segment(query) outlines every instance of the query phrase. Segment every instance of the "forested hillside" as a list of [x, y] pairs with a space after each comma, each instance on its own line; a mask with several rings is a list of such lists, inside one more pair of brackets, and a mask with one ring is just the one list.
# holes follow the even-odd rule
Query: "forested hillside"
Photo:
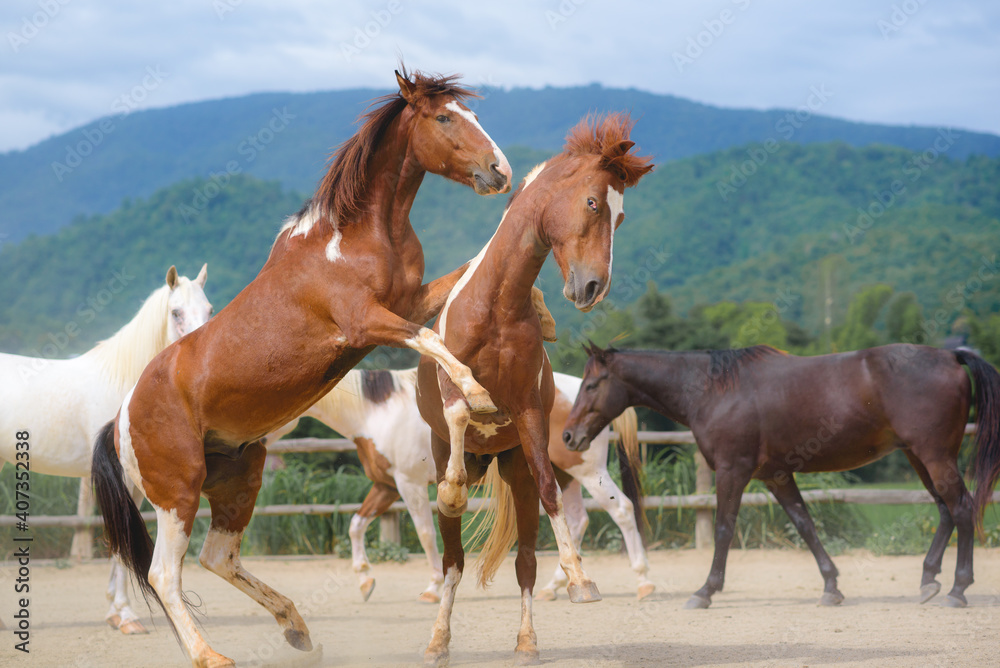
[[[939, 342], [957, 323], [979, 329], [981, 341], [1000, 333], [1000, 282], [997, 267], [1000, 239], [1000, 159], [935, 157], [886, 146], [855, 148], [842, 143], [753, 145], [665, 163], [625, 195], [626, 220], [616, 236], [613, 290], [604, 307], [585, 317], [561, 298], [561, 282], [551, 258], [540, 280], [563, 333], [563, 345], [575, 346], [583, 335], [608, 338], [623, 332], [658, 345], [697, 346], [745, 345], [762, 340], [809, 353], [924, 333], [929, 342]], [[218, 310], [251, 280], [263, 263], [282, 219], [299, 208], [305, 195], [240, 174], [193, 214], [186, 209], [195, 193], [211, 192], [209, 180], [185, 180], [143, 199], [129, 200], [111, 214], [80, 218], [56, 234], [0, 246], [0, 351], [39, 351], [112, 276], [113, 271], [125, 271], [136, 278], [65, 348], [66, 355], [84, 350], [122, 325], [173, 264], [189, 276], [209, 262], [208, 294]], [[469, 190], [428, 175], [410, 217], [424, 244], [428, 278], [440, 275], [474, 256], [496, 228], [505, 199], [478, 197]], [[516, 174], [522, 175], [546, 154], [520, 148], [509, 152]], [[652, 336], [666, 322], [674, 333]], [[829, 302], [830, 326], [824, 324]], [[648, 281], [658, 287], [650, 296]]]
[[[311, 191], [332, 148], [352, 134], [354, 120], [372, 98], [390, 91], [367, 89], [296, 94], [268, 93], [136, 112], [123, 116], [110, 116], [23, 150], [0, 155], [0, 234], [15, 242], [31, 233], [50, 234], [80, 214], [108, 213], [128, 197], [144, 197], [186, 178], [223, 178], [237, 172], [279, 182], [288, 189]], [[717, 108], [674, 97], [594, 85], [574, 88], [514, 89], [484, 89], [484, 99], [471, 102], [485, 126], [502, 147], [525, 146], [548, 152], [559, 150], [567, 130], [589, 111], [630, 110], [638, 121], [633, 138], [662, 165], [671, 160], [769, 140], [805, 143], [840, 141], [858, 147], [876, 143], [902, 147], [921, 152], [932, 148], [939, 137], [937, 129], [862, 124], [821, 116], [824, 100], [838, 91], [803, 91], [802, 109], [761, 111]], [[993, 157], [1000, 155], [1000, 137], [958, 130], [948, 148], [948, 155], [959, 160], [975, 153]]]

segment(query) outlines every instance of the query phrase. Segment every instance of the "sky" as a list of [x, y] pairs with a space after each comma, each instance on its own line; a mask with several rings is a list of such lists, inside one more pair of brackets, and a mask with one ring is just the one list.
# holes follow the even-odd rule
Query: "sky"
[[599, 84], [674, 95], [726, 108], [796, 108], [822, 100], [817, 113], [860, 121], [962, 128], [1000, 134], [1000, 3], [995, 0], [844, 0], [820, 3], [797, 0], [701, 0], [655, 2], [651, 0], [506, 0], [498, 2], [382, 0], [342, 2], [311, 0], [177, 0], [140, 3], [133, 0], [4, 0], [0, 13], [0, 152], [19, 150], [103, 116], [264, 91], [302, 91], [394, 87], [393, 71], [401, 55], [409, 68], [438, 73], [462, 73], [466, 83], [511, 88]]

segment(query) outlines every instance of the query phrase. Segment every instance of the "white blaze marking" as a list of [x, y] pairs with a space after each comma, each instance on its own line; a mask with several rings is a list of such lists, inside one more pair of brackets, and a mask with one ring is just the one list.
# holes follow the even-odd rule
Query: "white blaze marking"
[[512, 174], [508, 160], [489, 134], [485, 131], [479, 123], [475, 115], [470, 111], [464, 108], [456, 102], [453, 101], [446, 104], [445, 108], [450, 110], [459, 115], [466, 120], [482, 133], [490, 143], [499, 164], [498, 168], [501, 173]]
[[615, 230], [615, 226], [620, 216], [624, 213], [623, 208], [623, 203], [624, 195], [616, 190], [612, 185], [609, 185], [606, 200], [610, 210], [610, 240], [609, 247], [608, 280], [604, 290], [601, 295], [602, 300], [610, 288], [611, 283], [613, 256], [613, 247]]

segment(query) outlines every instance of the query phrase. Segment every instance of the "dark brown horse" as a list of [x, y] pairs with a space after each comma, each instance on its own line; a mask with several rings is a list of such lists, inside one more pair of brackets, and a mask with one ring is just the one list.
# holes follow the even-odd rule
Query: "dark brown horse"
[[568, 593], [574, 603], [601, 600], [596, 587], [584, 572], [568, 527], [548, 450], [548, 416], [553, 406], [554, 388], [551, 367], [543, 349], [540, 322], [532, 302], [531, 288], [548, 254], [553, 252], [565, 281], [564, 296], [587, 312], [605, 296], [610, 285], [613, 235], [623, 219], [623, 193], [653, 167], [646, 160], [629, 153], [635, 143], [628, 139], [632, 123], [624, 114], [602, 119], [585, 119], [570, 134], [563, 152], [532, 170], [511, 199], [496, 232], [449, 294], [435, 327], [456, 357], [468, 364], [499, 406], [496, 414], [472, 416], [463, 395], [433, 359], [423, 357], [418, 368], [417, 390], [420, 413], [432, 428], [432, 449], [437, 469], [439, 525], [444, 545], [443, 568], [445, 579], [440, 609], [424, 661], [434, 664], [447, 660], [453, 602], [464, 567], [460, 517], [467, 505], [467, 485], [482, 478], [494, 457], [503, 482], [494, 479], [493, 489], [502, 496], [501, 508], [481, 557], [480, 583], [489, 581], [516, 538], [518, 545], [515, 567], [522, 594], [522, 616], [516, 651], [520, 660], [534, 660], [538, 654], [530, 607], [536, 574], [535, 549], [539, 519], [538, 498], [551, 519], [560, 554], [560, 563], [569, 578]]
[[[270, 610], [293, 647], [310, 649], [309, 631], [291, 601], [248, 573], [239, 562], [240, 545], [260, 486], [265, 449], [259, 439], [293, 419], [325, 394], [376, 345], [408, 346], [432, 357], [446, 369], [476, 411], [496, 410], [487, 393], [445, 347], [440, 337], [420, 324], [436, 314], [464, 268], [423, 286], [424, 254], [407, 216], [421, 181], [428, 171], [467, 185], [481, 195], [509, 191], [511, 173], [507, 160], [461, 100], [472, 94], [449, 77], [396, 74], [400, 92], [383, 98], [365, 115], [360, 130], [340, 147], [314, 198], [283, 226], [259, 275], [195, 336], [186, 336], [154, 359], [126, 398], [114, 425], [105, 428], [95, 449], [93, 475], [111, 547], [130, 566], [145, 591], [157, 595], [194, 666], [231, 666], [234, 662], [212, 650], [197, 631], [181, 597], [181, 568], [201, 494], [209, 499], [213, 519], [200, 556], [201, 563]], [[125, 493], [123, 470], [156, 509], [158, 530], [154, 549], [136, 508]]]
[[[920, 602], [926, 602], [941, 590], [935, 576], [941, 571], [942, 555], [956, 525], [958, 529], [958, 552], [954, 586], [946, 600], [953, 608], [967, 605], [964, 591], [973, 581], [972, 555], [974, 530], [1000, 473], [1000, 373], [971, 351], [947, 351], [925, 346], [896, 344], [854, 352], [802, 358], [762, 346], [737, 350], [677, 352], [604, 350], [591, 346], [582, 387], [562, 437], [570, 448], [584, 448], [595, 434], [627, 406], [643, 405], [691, 428], [701, 452], [716, 473], [717, 501], [714, 559], [707, 582], [684, 606], [690, 608], [709, 607], [712, 595], [723, 588], [726, 560], [743, 491], [752, 477], [765, 482], [815, 556], [826, 585], [821, 604], [838, 605], [844, 598], [837, 588], [838, 571], [823, 548], [795, 481], [794, 473], [849, 470], [874, 461], [901, 448], [937, 504], [941, 520], [924, 563]], [[968, 493], [956, 463], [972, 401], [977, 414], [976, 500]], [[976, 386], [973, 394], [965, 365]]]

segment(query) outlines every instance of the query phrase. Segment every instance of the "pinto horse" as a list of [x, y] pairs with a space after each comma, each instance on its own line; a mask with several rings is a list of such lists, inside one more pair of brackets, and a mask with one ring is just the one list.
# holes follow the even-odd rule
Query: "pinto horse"
[[[77, 515], [90, 516], [94, 507], [90, 478], [94, 437], [119, 408], [123, 399], [150, 360], [167, 346], [208, 321], [212, 308], [203, 291], [208, 271], [205, 264], [195, 280], [179, 275], [174, 265], [167, 270], [165, 282], [146, 299], [134, 317], [116, 333], [87, 352], [73, 359], [61, 360], [27, 357], [0, 353], [0, 435], [0, 470], [5, 462], [20, 467], [14, 436], [16, 431], [28, 431], [31, 438], [30, 464], [32, 472], [69, 477], [82, 477]], [[119, 561], [113, 557], [107, 595], [110, 606], [105, 619], [110, 626], [128, 635], [146, 632], [128, 598], [127, 575]]]
[[[201, 494], [208, 498], [213, 513], [199, 562], [271, 611], [293, 648], [311, 650], [308, 629], [291, 601], [246, 571], [239, 560], [240, 545], [259, 490], [266, 449], [260, 439], [298, 416], [327, 392], [376, 345], [408, 346], [432, 357], [445, 367], [477, 412], [495, 410], [488, 394], [445, 347], [440, 337], [420, 324], [435, 315], [465, 268], [422, 286], [423, 252], [407, 215], [421, 181], [428, 171], [469, 186], [482, 195], [509, 191], [511, 174], [508, 161], [461, 100], [473, 94], [450, 77], [395, 73], [400, 91], [381, 99], [367, 112], [357, 133], [340, 146], [314, 197], [283, 226], [259, 275], [204, 327], [171, 346], [153, 360], [123, 403], [116, 422], [104, 428], [95, 451], [93, 474], [112, 552], [122, 555], [146, 593], [156, 595], [194, 666], [232, 666], [234, 661], [213, 651], [199, 634], [181, 596], [181, 568]], [[156, 511], [158, 531], [154, 549], [138, 511], [125, 490], [125, 476], [141, 489]]]
[[470, 405], [433, 359], [423, 357], [418, 367], [417, 396], [420, 413], [432, 428], [432, 449], [437, 469], [439, 524], [444, 546], [443, 569], [445, 580], [440, 608], [424, 661], [431, 664], [447, 661], [451, 616], [456, 592], [464, 567], [460, 516], [467, 506], [468, 484], [481, 479], [494, 458], [504, 482], [491, 486], [505, 501], [481, 555], [480, 584], [489, 582], [516, 537], [518, 544], [516, 571], [522, 599], [522, 617], [516, 652], [519, 659], [531, 661], [538, 656], [531, 614], [532, 594], [536, 576], [535, 549], [539, 519], [539, 497], [550, 518], [558, 544], [561, 564], [569, 579], [568, 592], [572, 602], [600, 601], [598, 590], [582, 569], [580, 556], [568, 528], [560, 491], [548, 455], [548, 420], [555, 394], [551, 367], [543, 348], [540, 322], [532, 305], [531, 288], [548, 254], [553, 251], [565, 281], [563, 293], [580, 310], [589, 311], [605, 296], [610, 285], [613, 235], [623, 219], [623, 193], [653, 167], [648, 160], [629, 153], [634, 144], [628, 137], [633, 123], [624, 115], [615, 114], [602, 119], [586, 118], [570, 132], [563, 152], [530, 172], [511, 199], [495, 233], [448, 296], [435, 327], [458, 358], [469, 364], [499, 406], [496, 414], [471, 416]]
[[[401, 497], [408, 510], [432, 573], [430, 582], [418, 598], [423, 602], [438, 603], [444, 578], [427, 486], [438, 481], [431, 448], [431, 430], [420, 416], [415, 397], [416, 368], [403, 370], [351, 370], [335, 388], [302, 414], [322, 422], [355, 443], [365, 473], [373, 484], [357, 512], [352, 516], [349, 530], [353, 569], [358, 576], [361, 595], [367, 602], [376, 585], [365, 549], [365, 534], [371, 523]], [[582, 381], [576, 377], [554, 372], [556, 395], [550, 419], [553, 427], [548, 446], [549, 455], [557, 471], [563, 491], [563, 501], [573, 542], [579, 547], [589, 521], [582, 494], [583, 487], [608, 512], [621, 531], [631, 564], [638, 578], [637, 596], [640, 601], [656, 589], [647, 575], [649, 566], [641, 534], [643, 517], [636, 415], [631, 408], [611, 422], [619, 436], [617, 451], [622, 473], [624, 493], [617, 485], [606, 469], [611, 430], [604, 429], [585, 452], [569, 452], [562, 443], [561, 430]], [[554, 601], [560, 588], [567, 585], [566, 575], [557, 564], [552, 580], [538, 593], [537, 598]], [[267, 437], [268, 444], [297, 427], [298, 419]]]
[[[958, 551], [954, 585], [945, 602], [954, 608], [968, 605], [963, 591], [973, 582], [972, 554], [974, 530], [1000, 473], [1000, 374], [977, 355], [967, 350], [950, 351], [907, 344], [895, 344], [858, 351], [804, 358], [786, 354], [769, 347], [684, 352], [603, 350], [591, 345], [582, 388], [562, 435], [569, 449], [585, 448], [589, 440], [626, 406], [643, 405], [691, 428], [701, 453], [716, 472], [717, 502], [714, 557], [708, 579], [684, 607], [707, 608], [714, 593], [723, 589], [726, 560], [744, 488], [752, 478], [762, 480], [781, 505], [815, 557], [826, 586], [820, 604], [837, 605], [844, 599], [837, 587], [838, 571], [821, 544], [794, 477], [795, 473], [849, 470], [872, 462], [901, 448], [936, 503], [941, 519], [924, 562], [920, 603], [936, 596], [944, 551], [957, 525]], [[975, 404], [977, 421], [976, 499], [968, 493], [956, 463], [971, 403]], [[976, 387], [970, 392], [970, 374]]]

